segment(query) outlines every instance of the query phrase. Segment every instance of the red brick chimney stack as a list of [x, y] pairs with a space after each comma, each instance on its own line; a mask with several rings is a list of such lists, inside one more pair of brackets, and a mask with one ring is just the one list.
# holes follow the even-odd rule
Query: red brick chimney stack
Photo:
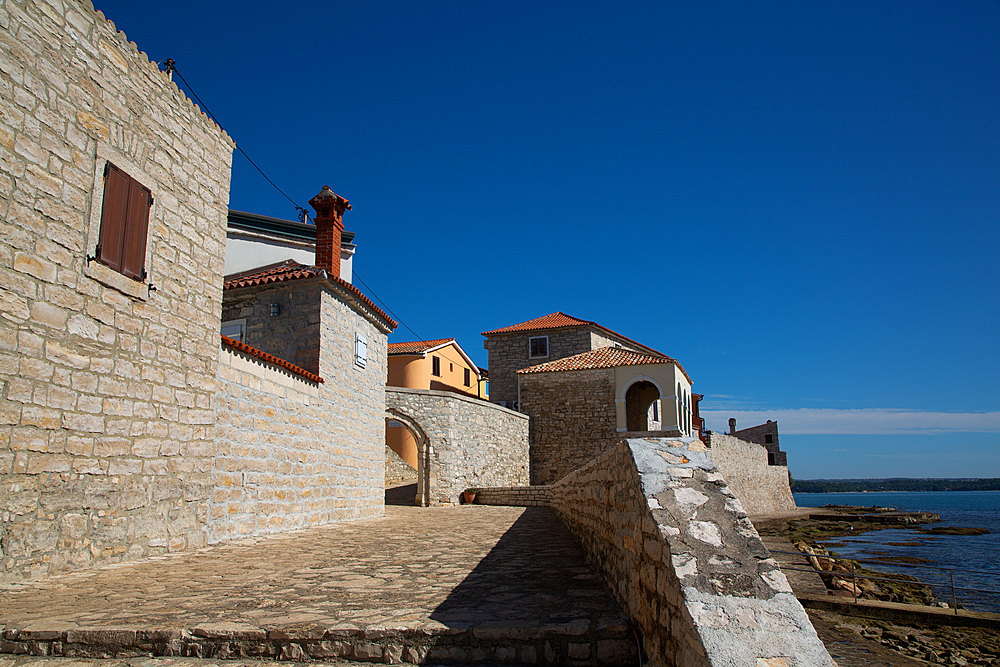
[[351, 206], [347, 200], [334, 193], [328, 186], [324, 185], [320, 193], [308, 202], [316, 212], [314, 220], [316, 228], [315, 265], [319, 268], [325, 269], [329, 275], [340, 278], [341, 244], [341, 238], [344, 227], [342, 219], [345, 210], [351, 210]]

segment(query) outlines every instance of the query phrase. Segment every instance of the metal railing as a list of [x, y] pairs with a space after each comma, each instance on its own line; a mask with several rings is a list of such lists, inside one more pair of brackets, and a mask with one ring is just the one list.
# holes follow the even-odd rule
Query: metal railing
[[[850, 558], [808, 552], [769, 550], [772, 554], [785, 554], [798, 556], [808, 561], [809, 557], [835, 562], [849, 562], [851, 567], [850, 572], [854, 602], [858, 602], [858, 578], [873, 581], [881, 581], [906, 584], [914, 586], [925, 586], [933, 590], [935, 587], [950, 590], [952, 606], [958, 616], [959, 606], [958, 591], [973, 593], [982, 593], [997, 596], [1000, 600], [1000, 590], [975, 588], [967, 586], [956, 586], [954, 579], [956, 573], [983, 575], [1000, 581], [1000, 573], [929, 565], [920, 565], [893, 561]], [[872, 576], [866, 572], [859, 575], [855, 567], [855, 563], [859, 564], [866, 563], [885, 567], [919, 569], [947, 573], [948, 584], [932, 583], [921, 580], [915, 581], [887, 576]], [[848, 573], [817, 569], [811, 565], [807, 567], [796, 567], [779, 563], [781, 571], [795, 571], [810, 572], [818, 575], [839, 576], [845, 578]]]

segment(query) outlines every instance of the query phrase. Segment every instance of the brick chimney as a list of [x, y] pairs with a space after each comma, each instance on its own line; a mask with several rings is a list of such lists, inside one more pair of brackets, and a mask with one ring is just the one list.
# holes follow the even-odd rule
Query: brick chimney
[[342, 219], [345, 210], [352, 210], [348, 201], [336, 194], [325, 184], [319, 193], [308, 202], [316, 212], [314, 220], [316, 228], [315, 265], [319, 268], [325, 269], [329, 275], [340, 278], [341, 244], [341, 238], [344, 227]]

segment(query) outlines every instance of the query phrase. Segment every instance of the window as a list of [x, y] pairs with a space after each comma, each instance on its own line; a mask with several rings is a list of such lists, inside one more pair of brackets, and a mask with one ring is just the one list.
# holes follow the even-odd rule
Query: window
[[655, 421], [659, 421], [659, 400], [652, 402], [652, 419]]
[[765, 434], [764, 438], [765, 444], [773, 444], [773, 434]]
[[95, 253], [96, 261], [136, 281], [146, 281], [145, 260], [149, 210], [153, 202], [151, 191], [112, 163], [107, 162], [105, 167], [103, 200], [99, 238]]
[[225, 321], [221, 323], [221, 334], [240, 342], [246, 342], [244, 338], [244, 330], [246, 323], [246, 317], [238, 320]]
[[441, 376], [441, 371], [440, 358], [436, 356], [432, 356], [432, 375], [439, 377]]
[[542, 336], [540, 337], [533, 337], [529, 338], [529, 358], [545, 357], [549, 356], [548, 347], [548, 336]]
[[470, 369], [466, 368], [464, 370], [464, 385], [467, 387], [471, 386], [471, 374]]
[[356, 365], [362, 368], [365, 368], [367, 363], [367, 341], [365, 337], [359, 334], [356, 334], [355, 355], [355, 361]]

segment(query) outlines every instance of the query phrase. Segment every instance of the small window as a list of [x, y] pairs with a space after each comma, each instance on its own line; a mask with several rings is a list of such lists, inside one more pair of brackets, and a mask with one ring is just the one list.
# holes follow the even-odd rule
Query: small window
[[659, 421], [659, 400], [652, 402], [652, 419], [655, 421]]
[[239, 320], [221, 322], [221, 335], [231, 338], [240, 342], [246, 342], [244, 338], [244, 327], [246, 322], [246, 318]]
[[365, 368], [367, 363], [367, 341], [365, 337], [359, 334], [356, 334], [355, 357], [355, 361], [356, 365], [362, 368]]
[[432, 375], [439, 377], [441, 376], [441, 369], [440, 358], [436, 356], [432, 356]]
[[764, 438], [765, 444], [773, 444], [773, 434], [765, 434]]
[[471, 386], [471, 374], [470, 369], [466, 368], [464, 370], [464, 385], [467, 387]]
[[97, 261], [122, 274], [137, 281], [146, 281], [145, 263], [146, 240], [148, 228], [149, 210], [153, 202], [151, 191], [112, 163], [108, 162], [105, 167], [104, 190], [99, 238], [95, 253]]
[[540, 337], [533, 337], [529, 338], [529, 358], [545, 357], [549, 356], [548, 345], [548, 336], [542, 336]]

